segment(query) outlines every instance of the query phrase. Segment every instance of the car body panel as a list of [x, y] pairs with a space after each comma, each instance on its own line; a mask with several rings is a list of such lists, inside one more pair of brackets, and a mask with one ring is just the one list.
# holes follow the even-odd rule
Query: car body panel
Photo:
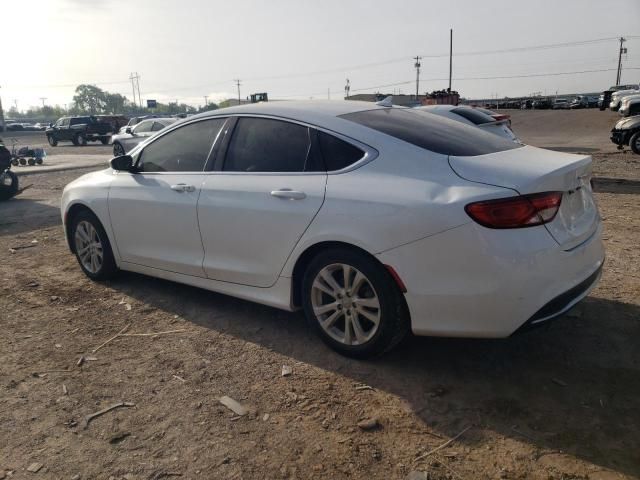
[[592, 235], [600, 221], [590, 185], [592, 160], [590, 156], [561, 153], [527, 146], [520, 149], [477, 157], [449, 157], [451, 167], [462, 177], [469, 180], [511, 188], [522, 194], [527, 194], [556, 191], [564, 193], [558, 212], [553, 220], [546, 225], [553, 237], [566, 249], [573, 248]]
[[[205, 254], [203, 267], [207, 277], [217, 280], [261, 287], [269, 287], [275, 283], [289, 255], [320, 209], [324, 200], [327, 175], [323, 173], [313, 174], [252, 174], [240, 172], [210, 172], [205, 178], [198, 203], [197, 212]], [[271, 192], [288, 190], [304, 193], [304, 198], [296, 199], [275, 197]]]
[[408, 289], [405, 295], [411, 315], [412, 331], [418, 335], [500, 338], [509, 336], [525, 323], [542, 307], [556, 297], [582, 282], [601, 267], [604, 260], [604, 251], [600, 236], [601, 225], [588, 242], [569, 252], [564, 251], [548, 234], [543, 226], [511, 230], [492, 230], [472, 222], [429, 238], [387, 251], [377, 256], [381, 262], [392, 266]]
[[[115, 174], [109, 190], [109, 216], [122, 261], [193, 276], [205, 277], [202, 266], [204, 251], [200, 237], [196, 207], [203, 179], [203, 173], [137, 173], [119, 172]], [[194, 191], [174, 191], [171, 186], [179, 184], [193, 185]]]

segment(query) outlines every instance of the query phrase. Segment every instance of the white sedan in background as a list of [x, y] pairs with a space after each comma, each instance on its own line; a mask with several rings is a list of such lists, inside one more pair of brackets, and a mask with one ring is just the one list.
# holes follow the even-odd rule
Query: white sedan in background
[[124, 132], [112, 135], [110, 140], [113, 146], [113, 152], [114, 156], [119, 156], [124, 155], [138, 144], [150, 137], [171, 124], [176, 122], [176, 118], [151, 118], [141, 121], [132, 127], [128, 126], [124, 127]]
[[312, 327], [327, 344], [347, 356], [368, 357], [390, 350], [410, 331], [420, 335], [471, 337], [504, 337], [559, 316], [588, 294], [599, 279], [604, 257], [600, 220], [590, 187], [591, 157], [555, 152], [521, 145], [456, 121], [417, 110], [346, 102], [278, 102], [247, 105], [204, 113], [172, 125], [126, 155], [112, 159], [110, 168], [80, 177], [64, 188], [61, 209], [68, 243], [85, 274], [96, 281], [110, 278], [120, 269], [176, 281], [291, 311], [302, 308]]
[[417, 107], [414, 109], [442, 116], [471, 126], [475, 126], [513, 142], [520, 143], [520, 141], [511, 129], [508, 120], [497, 120], [492, 116], [477, 109], [465, 106], [441, 105], [425, 106]]

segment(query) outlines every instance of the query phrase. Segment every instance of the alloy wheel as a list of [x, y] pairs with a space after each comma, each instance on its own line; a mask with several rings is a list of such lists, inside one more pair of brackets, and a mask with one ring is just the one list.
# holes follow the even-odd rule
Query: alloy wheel
[[326, 266], [319, 271], [313, 282], [311, 290], [311, 303], [314, 314], [322, 329], [330, 336], [337, 341], [347, 345], [363, 345], [371, 339], [379, 329], [382, 312], [379, 298], [372, 284], [366, 276], [353, 266], [341, 263], [337, 263]]
[[83, 267], [89, 272], [93, 274], [98, 273], [102, 266], [104, 257], [103, 245], [95, 228], [89, 221], [80, 221], [77, 226], [74, 234], [76, 252]]

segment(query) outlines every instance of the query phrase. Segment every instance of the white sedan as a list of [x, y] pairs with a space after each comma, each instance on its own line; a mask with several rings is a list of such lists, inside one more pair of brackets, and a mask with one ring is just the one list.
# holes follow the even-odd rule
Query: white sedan
[[141, 121], [132, 127], [130, 126], [123, 127], [125, 131], [111, 136], [111, 142], [113, 146], [113, 152], [114, 156], [119, 156], [124, 155], [134, 147], [159, 131], [165, 128], [175, 122], [176, 118], [149, 118]]
[[501, 120], [497, 120], [490, 115], [477, 109], [465, 106], [441, 105], [416, 107], [417, 110], [442, 116], [471, 126], [475, 126], [493, 134], [497, 135], [513, 142], [520, 143], [520, 141], [511, 129], [508, 119]]
[[84, 175], [65, 187], [61, 207], [68, 243], [86, 276], [98, 281], [112, 277], [120, 269], [160, 277], [292, 311], [301, 308], [324, 342], [345, 355], [364, 357], [380, 354], [396, 345], [410, 330], [419, 335], [474, 337], [504, 337], [559, 316], [588, 294], [598, 281], [604, 257], [600, 220], [590, 187], [591, 158], [524, 146], [445, 118], [415, 110], [356, 102], [266, 102], [207, 112], [172, 125], [125, 156], [114, 158], [109, 169]]

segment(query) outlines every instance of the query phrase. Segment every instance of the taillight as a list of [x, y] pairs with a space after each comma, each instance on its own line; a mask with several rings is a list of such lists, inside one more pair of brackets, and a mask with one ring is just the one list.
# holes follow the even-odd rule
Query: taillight
[[559, 209], [562, 198], [562, 192], [546, 192], [541, 193], [470, 203], [465, 208], [466, 213], [476, 222], [488, 228], [500, 229], [521, 228], [545, 224], [553, 220]]

